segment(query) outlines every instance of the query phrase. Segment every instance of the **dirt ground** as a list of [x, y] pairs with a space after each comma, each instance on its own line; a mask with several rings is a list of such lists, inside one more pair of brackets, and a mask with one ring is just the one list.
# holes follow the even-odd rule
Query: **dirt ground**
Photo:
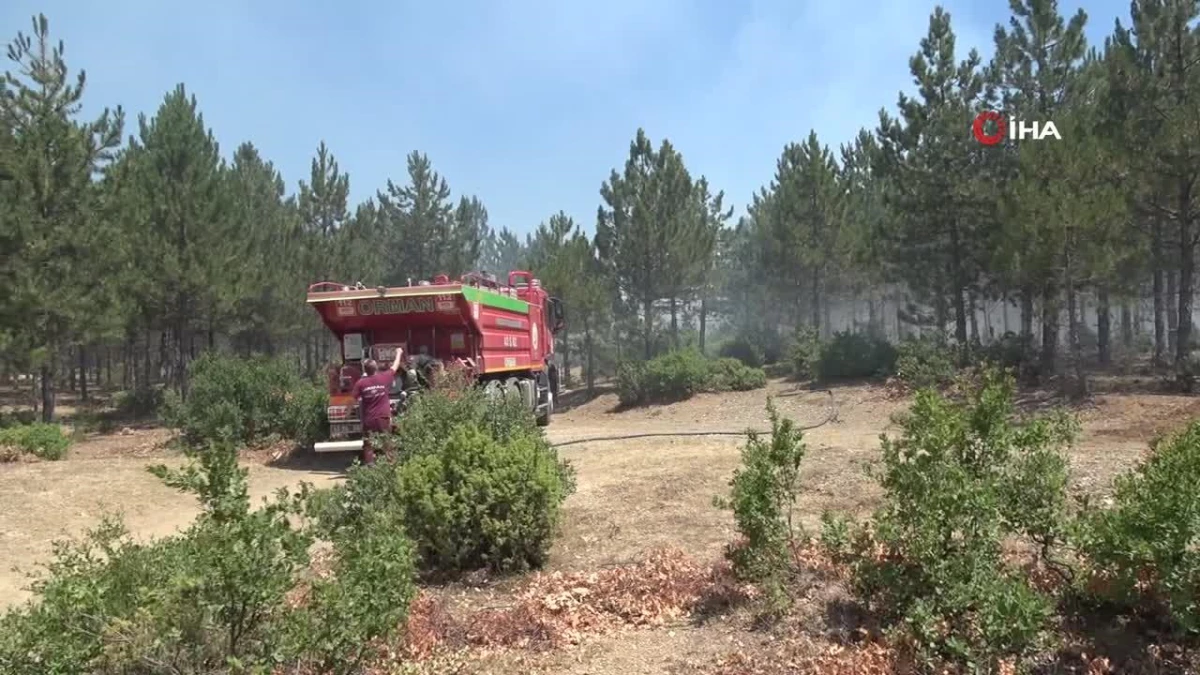
[[[566, 502], [563, 532], [551, 553], [552, 570], [585, 570], [632, 561], [651, 548], [672, 544], [699, 558], [715, 558], [734, 535], [731, 516], [712, 507], [712, 496], [725, 493], [744, 438], [732, 436], [661, 438], [589, 442], [566, 446], [560, 451], [577, 469], [578, 491]], [[799, 390], [793, 384], [774, 380], [765, 391], [700, 395], [684, 403], [617, 412], [615, 394], [606, 393], [557, 414], [547, 432], [552, 442], [645, 432], [769, 430], [765, 404], [771, 394], [779, 412], [803, 426], [823, 421], [836, 409], [836, 420], [806, 432], [809, 452], [803, 463], [799, 521], [813, 528], [825, 508], [865, 514], [878, 500], [878, 492], [862, 470], [878, 456], [879, 435], [890, 430], [892, 415], [905, 409], [909, 401], [877, 385], [844, 386], [830, 392]], [[53, 540], [94, 526], [105, 512], [122, 512], [131, 531], [142, 537], [162, 536], [187, 526], [197, 512], [193, 498], [165, 487], [144, 469], [149, 463], [181, 463], [179, 454], [162, 447], [168, 432], [152, 429], [89, 438], [75, 445], [65, 461], [0, 464], [0, 608], [28, 598], [26, 574], [47, 558]], [[1103, 494], [1113, 476], [1136, 463], [1153, 437], [1200, 417], [1200, 398], [1142, 393], [1100, 394], [1078, 410], [1084, 432], [1071, 454], [1076, 489]], [[687, 625], [594, 639], [575, 649], [540, 661], [545, 670], [568, 673], [687, 672], [691, 665], [736, 648], [739, 640], [760, 639], [728, 623]], [[272, 465], [259, 458], [247, 460], [254, 499], [303, 481], [326, 487], [342, 479], [348, 456], [295, 459]]]

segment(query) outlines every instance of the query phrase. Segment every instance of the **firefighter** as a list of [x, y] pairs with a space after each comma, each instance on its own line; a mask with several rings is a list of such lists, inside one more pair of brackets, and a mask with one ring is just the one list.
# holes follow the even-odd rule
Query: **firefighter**
[[402, 358], [403, 350], [397, 346], [394, 359], [390, 367], [380, 370], [377, 362], [373, 359], [367, 359], [363, 364], [365, 375], [354, 384], [351, 395], [360, 402], [360, 415], [363, 426], [363, 447], [360, 460], [366, 465], [373, 465], [375, 461], [375, 450], [372, 443], [372, 435], [382, 433], [389, 433], [391, 429], [391, 412], [390, 391]]

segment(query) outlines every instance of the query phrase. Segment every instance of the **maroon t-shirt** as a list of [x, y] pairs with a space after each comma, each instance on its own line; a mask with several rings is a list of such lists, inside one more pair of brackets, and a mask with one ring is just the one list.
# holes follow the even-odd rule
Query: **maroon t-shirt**
[[382, 369], [372, 375], [361, 378], [353, 386], [351, 394], [355, 398], [361, 398], [361, 418], [365, 425], [390, 418], [391, 414], [389, 392], [396, 375], [392, 369]]

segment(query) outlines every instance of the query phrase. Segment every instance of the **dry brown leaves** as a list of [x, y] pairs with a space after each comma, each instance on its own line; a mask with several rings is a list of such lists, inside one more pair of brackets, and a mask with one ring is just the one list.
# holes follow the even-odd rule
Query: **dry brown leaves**
[[849, 675], [880, 675], [906, 672], [895, 651], [878, 643], [869, 643], [857, 646], [827, 645], [823, 648], [810, 643], [793, 641], [773, 652], [751, 655], [744, 653], [731, 654], [717, 663], [710, 675], [773, 675], [794, 674]]
[[620, 630], [655, 627], [677, 621], [709, 603], [734, 602], [748, 590], [734, 582], [726, 565], [699, 564], [677, 549], [656, 550], [640, 563], [590, 572], [537, 574], [515, 593], [513, 604], [502, 608], [482, 608], [457, 617], [447, 610], [444, 602], [423, 591], [418, 596], [411, 611], [406, 633], [405, 650], [409, 658], [420, 660], [447, 649], [471, 648], [488, 650], [510, 648], [540, 650], [578, 643], [585, 635]]

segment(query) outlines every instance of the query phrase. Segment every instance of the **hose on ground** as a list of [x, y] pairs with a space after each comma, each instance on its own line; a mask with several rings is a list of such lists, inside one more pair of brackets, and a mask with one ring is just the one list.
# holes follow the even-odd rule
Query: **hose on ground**
[[[555, 448], [584, 443], [665, 437], [723, 436], [744, 436], [749, 434], [762, 435], [772, 434], [771, 430], [759, 430], [747, 429], [740, 431], [705, 431], [683, 432], [652, 432], [606, 436], [577, 439], [549, 444]], [[797, 431], [807, 431], [821, 427], [832, 422], [838, 421], [838, 411], [832, 390], [826, 390], [830, 397], [829, 414], [821, 422], [811, 425], [796, 427]]]

